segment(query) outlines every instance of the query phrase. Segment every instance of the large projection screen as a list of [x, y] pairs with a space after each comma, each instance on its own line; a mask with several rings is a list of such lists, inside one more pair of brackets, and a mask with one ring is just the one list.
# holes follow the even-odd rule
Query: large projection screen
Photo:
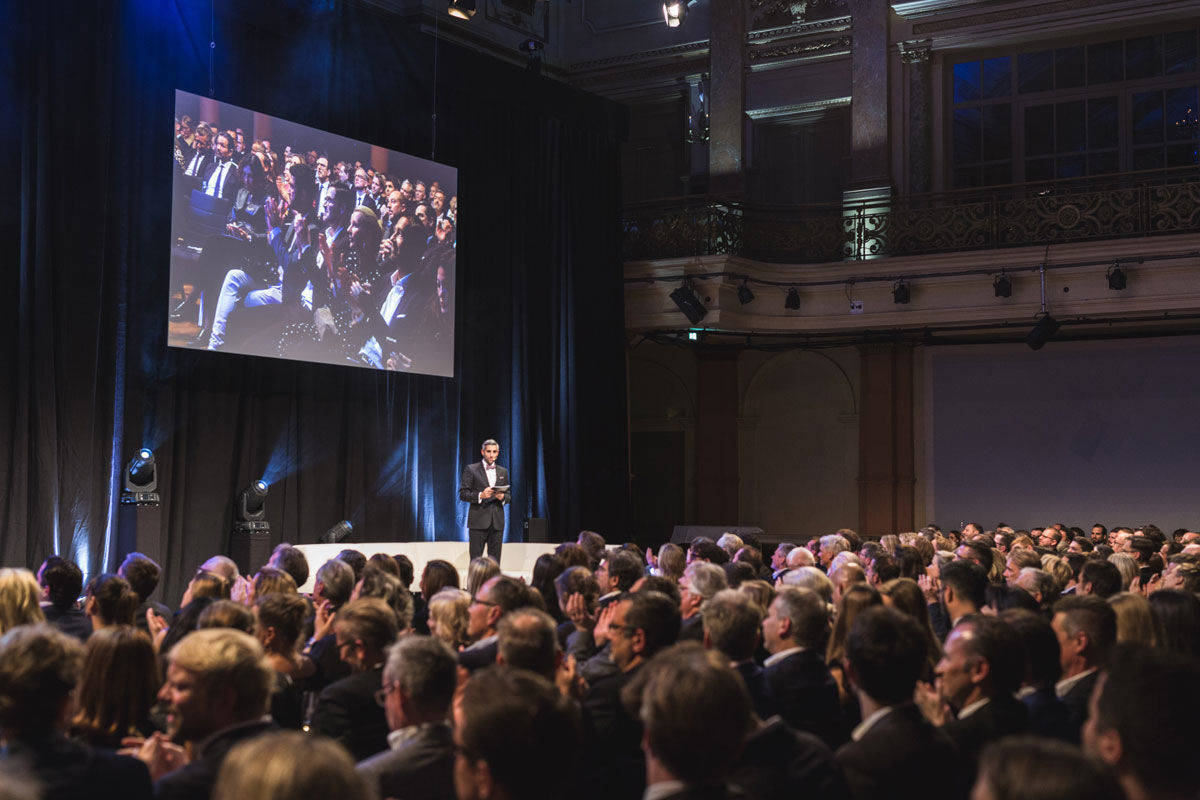
[[926, 499], [931, 520], [948, 529], [970, 520], [991, 527], [1001, 520], [1022, 529], [1058, 521], [1088, 529], [1096, 522], [1109, 526], [1153, 523], [1166, 530], [1200, 525], [1200, 497], [1196, 489], [1200, 471], [1200, 414], [1195, 413], [1200, 388], [1200, 337], [1050, 343], [1036, 353], [1019, 344], [932, 348], [926, 351], [926, 473], [930, 478]]
[[457, 169], [182, 91], [176, 92], [168, 337], [171, 346], [452, 377], [454, 361]]

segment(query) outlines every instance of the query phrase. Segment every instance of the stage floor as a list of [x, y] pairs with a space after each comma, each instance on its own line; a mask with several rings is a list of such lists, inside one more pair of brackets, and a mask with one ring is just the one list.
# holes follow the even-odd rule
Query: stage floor
[[[411, 588], [414, 592], [419, 590], [419, 581], [425, 565], [430, 560], [441, 559], [452, 563], [459, 571], [461, 585], [465, 586], [469, 560], [468, 542], [345, 542], [337, 544], [306, 544], [296, 546], [304, 553], [309, 562], [310, 574], [309, 579], [299, 590], [311, 593], [317, 568], [327, 560], [336, 557], [339, 552], [347, 548], [358, 550], [368, 557], [377, 553], [389, 555], [404, 554], [412, 560], [414, 567], [414, 582]], [[501, 570], [504, 574], [530, 581], [535, 561], [543, 554], [553, 552], [557, 544], [543, 544], [508, 542], [503, 545]]]

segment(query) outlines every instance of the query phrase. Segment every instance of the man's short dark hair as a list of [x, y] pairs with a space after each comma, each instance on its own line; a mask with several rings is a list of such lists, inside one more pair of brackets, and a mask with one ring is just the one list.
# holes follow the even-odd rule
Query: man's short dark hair
[[412, 561], [407, 555], [401, 554], [395, 554], [392, 558], [397, 567], [400, 580], [406, 589], [411, 589], [412, 584], [415, 576], [415, 569]]
[[777, 614], [791, 622], [791, 637], [798, 645], [810, 649], [819, 649], [827, 637], [829, 629], [829, 607], [818, 593], [806, 588], [791, 586], [783, 586], [778, 592], [773, 602], [777, 607]]
[[309, 575], [309, 565], [306, 557], [302, 550], [288, 543], [283, 543], [275, 548], [274, 556], [278, 566], [290, 575], [296, 582], [297, 587], [301, 587], [307, 582]]
[[705, 603], [702, 611], [703, 627], [711, 646], [722, 652], [733, 661], [738, 662], [753, 658], [762, 619], [762, 611], [748, 595], [733, 589], [726, 589], [719, 592]]
[[739, 586], [744, 582], [757, 579], [758, 574], [751, 564], [745, 562], [735, 561], [731, 561], [721, 565], [726, 574], [727, 581], [730, 587], [735, 588]]
[[968, 652], [974, 653], [988, 662], [990, 680], [996, 694], [1013, 694], [1020, 688], [1025, 676], [1025, 660], [1021, 640], [1012, 626], [998, 617], [980, 614], [967, 617], [956, 629], [967, 627], [972, 634], [962, 640]]
[[501, 609], [502, 614], [507, 614], [519, 608], [532, 604], [530, 590], [524, 582], [510, 576], [500, 575], [488, 581], [492, 584], [489, 594], [489, 599]]
[[337, 558], [347, 564], [353, 570], [355, 583], [360, 579], [367, 562], [367, 557], [361, 552], [352, 548], [348, 548], [341, 551], [337, 556]]
[[677, 606], [681, 598], [680, 597], [680, 587], [677, 581], [671, 579], [661, 575], [650, 575], [645, 578], [639, 591], [652, 591], [662, 593], [672, 600]]
[[546, 612], [533, 608], [522, 608], [504, 616], [497, 625], [498, 637], [498, 653], [504, 664], [510, 667], [526, 669], [553, 680], [558, 664], [559, 645], [554, 621]]
[[492, 666], [475, 672], [463, 691], [459, 732], [463, 758], [485, 761], [493, 779], [506, 790], [508, 796], [541, 800], [560, 796], [573, 776], [580, 743], [579, 716], [547, 679], [526, 670]]
[[1194, 739], [1186, 731], [1193, 730], [1200, 715], [1200, 665], [1194, 660], [1164, 650], [1122, 645], [1115, 649], [1097, 691], [1094, 722], [1099, 731], [1116, 730], [1121, 742], [1121, 770], [1132, 774], [1152, 797], [1183, 797], [1195, 794]]
[[986, 593], [988, 582], [987, 575], [975, 562], [961, 560], [948, 563], [940, 568], [940, 578], [943, 585], [953, 589], [956, 594], [968, 600], [978, 609], [982, 609], [986, 603]]
[[335, 629], [344, 633], [345, 637], [353, 641], [361, 640], [366, 648], [382, 652], [396, 640], [398, 633], [398, 626], [395, 612], [385, 601], [379, 598], [369, 597], [356, 600], [339, 609], [335, 623]]
[[1054, 615], [1064, 614], [1064, 625], [1069, 633], [1083, 632], [1087, 635], [1089, 643], [1087, 654], [1089, 666], [1099, 666], [1103, 664], [1116, 640], [1117, 625], [1115, 612], [1106, 601], [1096, 595], [1068, 595], [1059, 600], [1054, 607]]
[[873, 558], [871, 562], [871, 568], [881, 584], [900, 577], [900, 568], [896, 560], [885, 551], [881, 550]]
[[1108, 560], [1088, 559], [1082, 566], [1078, 580], [1081, 586], [1091, 583], [1091, 593], [1101, 598], [1106, 599], [1122, 590], [1122, 577], [1118, 568]]
[[608, 572], [611, 578], [616, 578], [618, 591], [625, 592], [629, 591], [632, 586], [644, 573], [642, 565], [633, 553], [623, 550], [618, 550], [608, 554], [606, 558]]
[[135, 593], [139, 596], [140, 601], [144, 602], [157, 588], [161, 574], [161, 567], [154, 561], [140, 552], [131, 552], [124, 560], [118, 570], [118, 574], [126, 579]]
[[133, 624], [133, 618], [140, 601], [126, 580], [113, 573], [103, 573], [92, 578], [88, 585], [87, 594], [95, 600], [97, 613], [104, 622], [111, 624]]
[[693, 540], [689, 548], [693, 560], [704, 560], [718, 565], [722, 565], [730, 560], [727, 552], [710, 539], [701, 537]]
[[82, 592], [83, 574], [78, 565], [59, 556], [50, 556], [44, 563], [40, 571], [41, 585], [48, 590], [48, 599], [56, 609], [63, 610], [74, 604]]
[[453, 651], [443, 642], [435, 637], [414, 635], [403, 637], [390, 648], [384, 671], [384, 681], [398, 681], [402, 690], [422, 712], [443, 714], [448, 711], [457, 685], [457, 659]]
[[625, 624], [630, 631], [642, 630], [645, 643], [644, 657], [648, 657], [675, 642], [678, 637], [681, 625], [679, 604], [660, 592], [643, 590], [629, 595], [630, 604], [625, 615]]
[[983, 542], [978, 540], [970, 540], [962, 543], [959, 547], [964, 548], [970, 552], [969, 560], [976, 564], [986, 571], [990, 570], [993, 561], [992, 554], [992, 548]]
[[1027, 609], [1011, 609], [1001, 613], [1000, 618], [1010, 625], [1020, 641], [1025, 663], [1025, 680], [1038, 689], [1052, 687], [1060, 679], [1062, 672], [1059, 643], [1050, 622], [1041, 614]]
[[1162, 545], [1156, 545], [1154, 541], [1146, 536], [1135, 536], [1128, 541], [1128, 549], [1132, 553], [1139, 564], [1144, 565], [1148, 562], [1150, 558]]
[[861, 612], [852, 625], [846, 644], [846, 658], [855, 677], [856, 685], [868, 696], [877, 702], [888, 706], [910, 701], [917, 682], [927, 664], [928, 646], [926, 636], [915, 619], [892, 608], [875, 606]]
[[349, 565], [339, 559], [335, 558], [327, 561], [318, 568], [316, 575], [316, 581], [322, 584], [323, 594], [335, 608], [344, 604], [349, 600], [353, 590], [355, 581], [353, 570]]

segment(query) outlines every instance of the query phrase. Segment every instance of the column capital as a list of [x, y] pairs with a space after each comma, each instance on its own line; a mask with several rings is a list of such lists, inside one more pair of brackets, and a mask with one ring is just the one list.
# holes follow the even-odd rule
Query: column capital
[[912, 40], [897, 42], [897, 48], [904, 64], [928, 63], [931, 57], [932, 49], [932, 40], [927, 39], [923, 40]]

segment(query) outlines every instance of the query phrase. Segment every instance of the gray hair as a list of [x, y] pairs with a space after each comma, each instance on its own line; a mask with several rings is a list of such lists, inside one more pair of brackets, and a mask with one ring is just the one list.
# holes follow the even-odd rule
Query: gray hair
[[691, 591], [701, 596], [706, 601], [710, 600], [720, 591], [728, 588], [728, 581], [724, 570], [719, 566], [706, 562], [693, 562], [685, 571]]
[[349, 565], [339, 559], [335, 558], [327, 561], [319, 567], [315, 575], [315, 580], [324, 586], [324, 596], [337, 605], [343, 604], [348, 601], [353, 590], [355, 582], [354, 571]]
[[746, 595], [734, 589], [725, 589], [717, 592], [703, 607], [702, 618], [704, 631], [708, 634], [710, 644], [732, 660], [740, 661], [753, 656], [759, 629], [763, 616], [760, 608]]
[[410, 635], [401, 638], [389, 648], [383, 675], [384, 683], [397, 682], [402, 691], [411, 698], [415, 706], [425, 713], [448, 713], [457, 683], [457, 658], [447, 644], [435, 637]]
[[849, 541], [844, 537], [836, 533], [820, 537], [819, 545], [822, 550], [828, 549], [836, 553], [845, 551], [849, 549]]
[[489, 439], [484, 440], [481, 446], [481, 449], [485, 448], [489, 446], [494, 446], [499, 447], [499, 443], [494, 439], [489, 438]]
[[1122, 581], [1122, 589], [1127, 591], [1134, 578], [1138, 576], [1138, 566], [1136, 560], [1131, 556], [1126, 553], [1114, 553], [1108, 556], [1107, 560], [1116, 566], [1121, 575]]
[[727, 532], [720, 536], [716, 543], [720, 547], [733, 556], [740, 547], [744, 546], [744, 542], [738, 535]]
[[806, 588], [818, 594], [826, 603], [831, 602], [832, 598], [833, 585], [829, 578], [816, 567], [806, 566], [786, 572], [782, 579], [783, 585]]
[[792, 633], [790, 638], [796, 641], [799, 645], [810, 648], [819, 647], [828, 629], [830, 607], [817, 593], [809, 589], [795, 586], [785, 586], [780, 589], [772, 603], [777, 606], [777, 615], [790, 621]]
[[786, 565], [789, 569], [794, 569], [807, 566], [814, 566], [816, 559], [810, 550], [805, 547], [793, 547], [788, 553]]
[[553, 681], [558, 664], [558, 654], [561, 649], [557, 638], [555, 621], [547, 613], [536, 608], [526, 607], [505, 615], [498, 624], [498, 654], [506, 666], [531, 670]]
[[1054, 599], [1058, 589], [1057, 581], [1046, 571], [1030, 567], [1026, 567], [1021, 569], [1015, 582], [1017, 586], [1033, 595], [1040, 594], [1041, 598], [1040, 602], [1044, 604]]

